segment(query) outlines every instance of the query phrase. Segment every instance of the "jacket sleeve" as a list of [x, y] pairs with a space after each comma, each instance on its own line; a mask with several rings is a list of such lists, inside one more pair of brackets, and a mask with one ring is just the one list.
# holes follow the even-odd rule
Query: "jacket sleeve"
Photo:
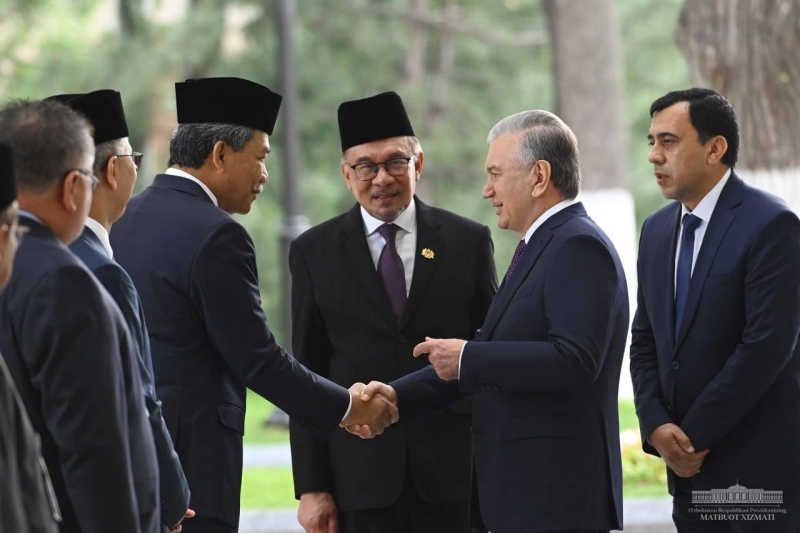
[[[592, 235], [581, 234], [570, 237], [562, 244], [548, 273], [544, 290], [544, 299], [549, 341], [512, 341], [468, 342], [463, 352], [459, 384], [461, 392], [475, 392], [486, 386], [505, 392], [553, 391], [581, 388], [593, 383], [602, 368], [605, 354], [613, 336], [615, 311], [620, 305], [628, 306], [619, 290], [620, 282], [612, 254], [601, 241]], [[542, 320], [541, 316], [530, 320]]]
[[657, 450], [649, 444], [648, 437], [653, 430], [664, 424], [674, 422], [667, 409], [661, 388], [657, 352], [654, 334], [649, 316], [642, 286], [648, 274], [643, 270], [641, 250], [647, 223], [646, 221], [640, 237], [640, 255], [637, 265], [639, 285], [637, 292], [637, 307], [632, 326], [632, 338], [630, 352], [630, 367], [636, 410], [640, 428], [643, 450], [647, 453], [658, 456]]
[[111, 523], [116, 531], [131, 533], [140, 532], [137, 503], [134, 489], [127, 423], [126, 387], [119, 352], [119, 343], [111, 317], [102, 311], [106, 306], [97, 283], [88, 271], [81, 267], [69, 266], [58, 270], [33, 290], [20, 323], [20, 352], [25, 354], [33, 386], [40, 393], [44, 422], [59, 449], [59, 458], [65, 486], [83, 533], [101, 533], [108, 530]]
[[[291, 296], [292, 318], [292, 346], [298, 361], [317, 374], [327, 377], [331, 348], [324, 320], [316, 304], [307, 263], [302, 251], [295, 240], [290, 247], [289, 260], [292, 284]], [[292, 419], [290, 423], [290, 437], [295, 494], [298, 499], [304, 492], [332, 492], [333, 486], [330, 461], [327, 442], [316, 437]]]
[[154, 437], [159, 470], [161, 503], [161, 515], [164, 525], [171, 528], [181, 520], [189, 506], [190, 494], [188, 484], [162, 415], [162, 405], [157, 397], [153, 377], [152, 362], [148, 335], [140, 300], [131, 279], [121, 267], [110, 262], [96, 270], [95, 275], [112, 297], [119, 308], [132, 336], [137, 353], [137, 361], [148, 418]]
[[195, 257], [190, 276], [190, 295], [204, 317], [207, 333], [217, 352], [221, 354], [233, 374], [243, 381], [248, 387], [284, 411], [298, 423], [324, 438], [337, 428], [349, 406], [350, 396], [346, 389], [308, 370], [278, 345], [269, 327], [261, 305], [254, 246], [248, 234], [241, 225], [232, 220], [219, 224], [208, 236]]
[[741, 341], [722, 369], [704, 389], [684, 417], [681, 426], [699, 451], [711, 448], [728, 434], [755, 405], [772, 385], [776, 377], [792, 357], [800, 331], [800, 222], [794, 213], [786, 211], [775, 218], [756, 236], [747, 255], [744, 284], [745, 324]]

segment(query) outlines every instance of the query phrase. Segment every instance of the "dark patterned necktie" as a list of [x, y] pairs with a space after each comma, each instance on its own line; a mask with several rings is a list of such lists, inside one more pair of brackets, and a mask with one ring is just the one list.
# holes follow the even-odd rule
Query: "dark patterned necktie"
[[688, 293], [691, 277], [695, 239], [695, 231], [703, 220], [691, 214], [685, 214], [682, 220], [683, 230], [680, 246], [676, 277], [675, 304], [675, 336], [677, 337], [681, 322]]
[[399, 321], [402, 316], [407, 300], [405, 273], [402, 260], [397, 251], [395, 242], [398, 226], [391, 224], [382, 224], [377, 230], [386, 242], [378, 260], [378, 269], [391, 304], [393, 310]]
[[511, 262], [505, 276], [505, 282], [507, 283], [524, 251], [526, 246], [526, 243], [524, 239], [521, 239], [515, 251]]

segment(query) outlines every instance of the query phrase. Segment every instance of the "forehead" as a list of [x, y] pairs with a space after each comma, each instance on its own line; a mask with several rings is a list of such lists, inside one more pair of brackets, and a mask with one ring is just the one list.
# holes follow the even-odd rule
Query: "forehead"
[[492, 141], [489, 147], [486, 164], [487, 169], [492, 167], [501, 168], [507, 167], [512, 165], [512, 157], [517, 147], [519, 133], [510, 133], [501, 136]]
[[652, 117], [650, 131], [651, 136], [666, 132], [672, 132], [674, 133], [686, 131], [688, 129], [694, 129], [689, 118], [689, 102], [678, 102], [670, 106], [659, 111]]
[[354, 161], [360, 159], [380, 160], [387, 156], [397, 155], [410, 156], [409, 142], [406, 137], [393, 137], [351, 147], [345, 153], [345, 158], [349, 161]]
[[259, 130], [255, 130], [254, 133], [253, 138], [245, 145], [245, 149], [251, 149], [258, 152], [268, 152], [270, 148], [269, 137], [266, 133]]

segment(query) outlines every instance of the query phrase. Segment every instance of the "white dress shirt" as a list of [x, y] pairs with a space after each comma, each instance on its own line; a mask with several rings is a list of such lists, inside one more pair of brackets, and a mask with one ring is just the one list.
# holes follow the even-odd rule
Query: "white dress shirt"
[[[416, 208], [413, 197], [411, 203], [392, 223], [398, 226], [395, 242], [396, 249], [403, 263], [406, 285], [406, 293], [409, 293], [412, 280], [416, 252], [417, 230]], [[361, 210], [367, 242], [374, 265], [377, 271], [380, 256], [386, 242], [377, 230], [381, 226], [386, 223], [371, 216], [362, 206]]]
[[[525, 233], [524, 238], [526, 245], [528, 244], [530, 239], [536, 230], [544, 224], [544, 222], [562, 210], [576, 202], [575, 198], [574, 199], [564, 200], [553, 206], [544, 212], [541, 216], [537, 218]], [[459, 357], [458, 372], [458, 378], [460, 379], [461, 360], [467, 343], [465, 343], [462, 347]]]
[[88, 216], [85, 222], [85, 226], [95, 234], [101, 242], [108, 256], [113, 259], [113, 251], [110, 244], [110, 239], [108, 231], [97, 221], [89, 217]]
[[721, 193], [731, 174], [731, 169], [728, 170], [719, 181], [698, 204], [693, 211], [689, 211], [684, 204], [681, 207], [681, 218], [679, 224], [679, 233], [675, 256], [674, 285], [675, 291], [677, 286], [677, 273], [681, 242], [683, 235], [683, 226], [682, 221], [684, 215], [691, 214], [699, 218], [701, 221], [694, 233], [695, 237], [693, 252], [692, 267], [691, 271], [692, 273], [703, 241], [706, 230]]
[[201, 186], [208, 196], [216, 206], [219, 206], [218, 201], [216, 197], [208, 187], [208, 186], [194, 176], [182, 170], [173, 168], [168, 168], [164, 173], [168, 175], [178, 176], [187, 179], [196, 183]]

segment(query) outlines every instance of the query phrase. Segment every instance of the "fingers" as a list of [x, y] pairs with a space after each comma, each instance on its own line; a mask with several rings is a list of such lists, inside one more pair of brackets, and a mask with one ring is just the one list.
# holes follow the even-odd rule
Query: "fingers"
[[429, 354], [433, 349], [435, 345], [435, 340], [428, 337], [426, 337], [426, 341], [416, 345], [413, 351], [413, 356], [418, 357], [424, 354]]
[[338, 519], [336, 514], [333, 514], [328, 517], [327, 533], [339, 533]]
[[369, 399], [378, 394], [383, 396], [393, 403], [396, 403], [396, 394], [393, 387], [381, 382], [376, 381], [372, 381], [361, 391], [361, 400], [366, 403]]
[[680, 428], [676, 426], [672, 434], [673, 437], [681, 448], [683, 450], [687, 453], [694, 453], [695, 451], [690, 439]]

